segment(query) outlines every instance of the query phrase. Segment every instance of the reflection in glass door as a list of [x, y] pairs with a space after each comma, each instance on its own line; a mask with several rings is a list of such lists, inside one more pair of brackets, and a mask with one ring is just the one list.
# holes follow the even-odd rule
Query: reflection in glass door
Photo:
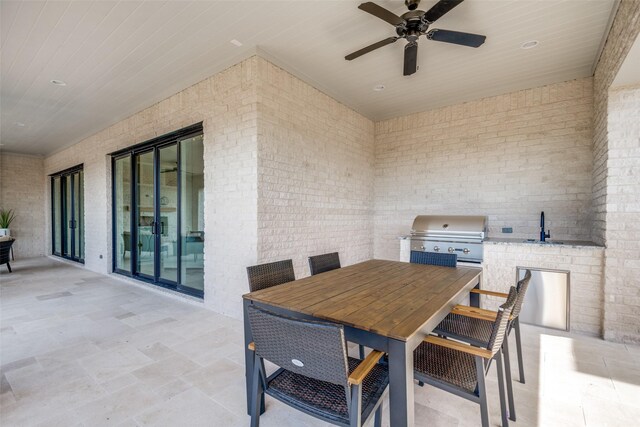
[[83, 171], [81, 165], [53, 175], [51, 179], [52, 237], [52, 253], [68, 259], [80, 262], [84, 262], [84, 221], [83, 188]]
[[136, 273], [154, 279], [155, 277], [155, 235], [157, 227], [155, 222], [154, 159], [154, 151], [149, 151], [135, 155], [136, 171], [135, 175], [136, 179], [136, 202], [135, 206], [136, 210], [136, 238], [137, 258]]
[[177, 245], [173, 245], [173, 242], [177, 242], [177, 173], [178, 169], [177, 160], [177, 145], [173, 144], [159, 149], [159, 174], [158, 178], [159, 196], [159, 216], [157, 219], [159, 226], [158, 233], [160, 241], [159, 254], [160, 270], [159, 274], [161, 279], [176, 283], [178, 278], [177, 269]]
[[193, 295], [202, 297], [204, 286], [204, 172], [202, 128], [200, 124], [136, 147], [113, 154], [113, 267], [116, 272], [136, 277], [151, 283]]

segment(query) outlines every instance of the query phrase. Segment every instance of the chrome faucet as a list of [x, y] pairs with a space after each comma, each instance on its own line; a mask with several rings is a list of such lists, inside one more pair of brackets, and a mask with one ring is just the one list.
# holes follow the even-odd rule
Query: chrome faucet
[[540, 217], [540, 241], [545, 242], [546, 238], [550, 238], [550, 231], [545, 232], [545, 220], [544, 211], [542, 211]]

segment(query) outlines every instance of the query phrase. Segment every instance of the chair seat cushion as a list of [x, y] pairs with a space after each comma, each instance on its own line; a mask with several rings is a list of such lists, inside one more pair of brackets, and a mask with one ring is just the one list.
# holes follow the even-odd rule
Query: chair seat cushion
[[451, 313], [435, 328], [434, 333], [458, 339], [478, 345], [486, 345], [490, 340], [493, 326], [493, 322]]
[[[310, 378], [284, 369], [278, 369], [268, 380], [267, 394], [298, 409], [320, 418], [330, 419], [341, 424], [349, 424], [349, 418], [344, 386]], [[385, 391], [388, 384], [388, 370], [385, 365], [377, 364], [363, 381], [362, 388], [362, 420], [366, 420]], [[349, 357], [348, 361], [350, 373], [362, 362], [358, 359]]]
[[420, 380], [431, 378], [443, 383], [447, 383], [470, 393], [476, 393], [477, 383], [477, 375], [474, 355], [432, 344], [424, 342], [418, 346], [414, 352], [414, 366], [416, 378]]

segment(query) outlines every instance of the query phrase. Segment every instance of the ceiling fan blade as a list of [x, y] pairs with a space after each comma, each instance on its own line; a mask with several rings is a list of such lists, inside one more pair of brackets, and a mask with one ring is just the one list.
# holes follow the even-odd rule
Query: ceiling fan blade
[[379, 18], [393, 25], [401, 25], [405, 23], [404, 19], [400, 17], [386, 9], [372, 2], [367, 2], [359, 5], [358, 8]]
[[476, 48], [482, 45], [486, 41], [486, 36], [482, 35], [447, 30], [435, 29], [431, 29], [426, 35], [428, 39], [443, 42], [461, 45]]
[[404, 59], [404, 68], [403, 75], [408, 76], [414, 74], [417, 70], [417, 60], [418, 44], [415, 42], [410, 42], [405, 46]]
[[367, 53], [379, 48], [395, 42], [400, 37], [389, 37], [389, 38], [382, 40], [352, 53], [344, 57], [347, 60], [352, 60]]
[[441, 0], [425, 13], [423, 20], [429, 23], [433, 23], [454, 8], [460, 4], [464, 0]]

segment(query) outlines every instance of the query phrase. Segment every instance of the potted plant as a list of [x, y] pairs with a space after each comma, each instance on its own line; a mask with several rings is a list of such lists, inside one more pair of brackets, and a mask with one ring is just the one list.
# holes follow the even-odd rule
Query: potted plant
[[11, 234], [9, 229], [10, 225], [15, 218], [14, 212], [10, 209], [8, 210], [0, 209], [0, 236], [6, 236]]

